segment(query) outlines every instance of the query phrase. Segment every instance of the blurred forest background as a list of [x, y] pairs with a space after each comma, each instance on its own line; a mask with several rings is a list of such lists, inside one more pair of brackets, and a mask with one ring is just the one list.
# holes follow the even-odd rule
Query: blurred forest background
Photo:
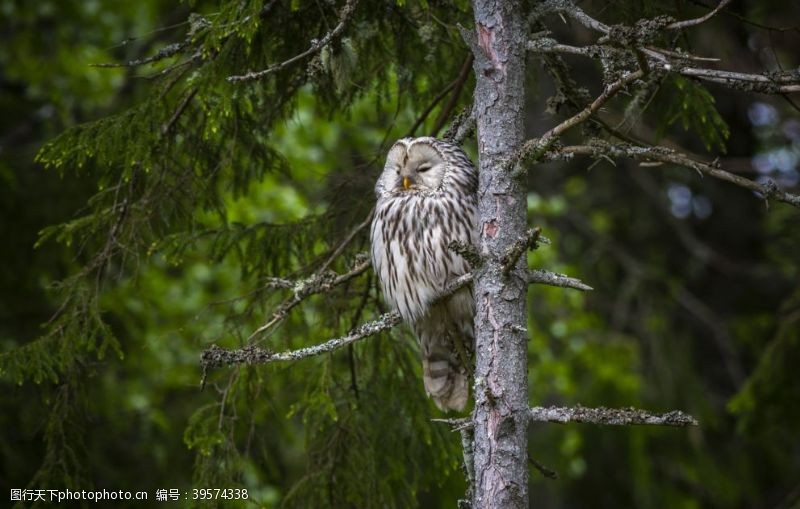
[[[211, 344], [239, 347], [292, 292], [266, 286], [269, 277], [307, 278], [368, 214], [374, 202], [372, 187], [388, 148], [399, 136], [432, 134], [470, 102], [474, 79], [468, 74], [462, 90], [452, 87], [469, 55], [455, 24], [473, 25], [467, 1], [375, 0], [360, 2], [343, 37], [314, 57], [253, 83], [230, 83], [226, 77], [268, 67], [303, 51], [337, 23], [341, 3], [318, 1], [202, 1], [0, 0], [0, 476], [0, 501], [14, 488], [138, 490], [245, 487], [251, 499], [223, 507], [453, 507], [464, 491], [459, 436], [429, 419], [442, 416], [424, 395], [416, 344], [405, 327], [375, 336], [349, 349], [295, 363], [213, 370], [201, 392], [200, 353]], [[589, 293], [533, 285], [529, 292], [529, 361], [531, 404], [633, 405], [657, 411], [680, 409], [697, 416], [702, 425], [688, 430], [532, 424], [529, 454], [560, 474], [552, 481], [532, 470], [531, 501], [535, 507], [702, 507], [784, 509], [800, 507], [800, 228], [799, 210], [681, 168], [579, 159], [533, 167], [529, 172], [528, 217], [553, 243], [529, 254], [529, 265], [575, 276], [595, 288]], [[624, 95], [604, 109], [605, 120], [642, 139], [679, 147], [751, 179], [769, 178], [795, 191], [800, 180], [800, 97], [755, 94], [670, 76], [652, 86], [638, 110], [629, 106], [638, 98]], [[800, 3], [774, 0], [735, 1], [708, 23], [680, 33], [684, 47], [699, 55], [720, 58], [727, 69], [746, 71], [797, 69], [800, 64]], [[311, 298], [259, 341], [277, 351], [315, 344], [343, 333], [384, 310], [369, 270], [336, 291]], [[610, 24], [666, 13], [680, 19], [709, 11], [702, 1], [621, 1], [580, 3], [586, 11]], [[532, 56], [529, 62], [526, 130], [535, 137], [565, 116], [547, 70]], [[573, 79], [597, 95], [601, 72], [590, 59], [568, 59]], [[330, 267], [343, 274], [368, 247], [363, 229]], [[576, 44], [586, 43], [590, 33], [555, 18], [560, 35]], [[130, 67], [89, 66], [140, 60], [160, 53], [161, 58]], [[464, 146], [474, 159], [474, 138]]]

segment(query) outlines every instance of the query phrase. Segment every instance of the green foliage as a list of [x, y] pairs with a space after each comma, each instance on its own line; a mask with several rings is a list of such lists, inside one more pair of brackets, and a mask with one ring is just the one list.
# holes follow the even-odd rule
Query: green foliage
[[[285, 365], [217, 369], [200, 391], [199, 353], [211, 344], [239, 348], [293, 291], [268, 286], [271, 276], [301, 280], [312, 275], [368, 213], [374, 202], [372, 187], [389, 144], [407, 134], [419, 115], [455, 79], [468, 54], [456, 24], [471, 25], [469, 2], [362, 1], [341, 37], [314, 55], [252, 83], [230, 83], [227, 77], [267, 68], [304, 52], [339, 21], [338, 4], [294, 1], [156, 2], [0, 2], [0, 26], [10, 39], [0, 49], [0, 125], [0, 225], [5, 243], [0, 266], [0, 424], [0, 482], [9, 487], [142, 489], [245, 488], [251, 497], [224, 507], [451, 507], [464, 491], [458, 435], [430, 419], [441, 416], [423, 394], [417, 348], [404, 327], [328, 355]], [[561, 481], [536, 480], [533, 490], [559, 506], [632, 507], [764, 506], [796, 480], [796, 459], [774, 437], [795, 445], [796, 409], [785, 402], [800, 395], [792, 376], [797, 354], [797, 215], [786, 208], [766, 212], [755, 198], [675, 172], [645, 173], [639, 167], [580, 164], [538, 167], [530, 179], [529, 223], [541, 226], [553, 243], [528, 255], [528, 265], [578, 276], [597, 289], [589, 294], [536, 286], [529, 293], [531, 403], [681, 408], [696, 414], [704, 425], [692, 431], [535, 426], [531, 432], [530, 455], [559, 472]], [[669, 76], [630, 101], [626, 133], [645, 121], [655, 124], [657, 135], [700, 141], [707, 149], [723, 151], [736, 130], [730, 99], [689, 80]], [[380, 314], [384, 309], [374, 276], [366, 272], [333, 292], [311, 297], [255, 343], [276, 352], [318, 344]], [[691, 183], [692, 191], [713, 197], [714, 213], [707, 221], [674, 218], [662, 191], [675, 182]], [[607, 17], [621, 23], [664, 12], [655, 3], [621, 2]], [[363, 229], [327, 268], [342, 274], [369, 245]], [[451, 114], [470, 102], [471, 77], [452, 112], [441, 101], [415, 131], [431, 133], [439, 113]], [[108, 68], [87, 65], [148, 60], [134, 67]], [[740, 363], [742, 379], [732, 378], [725, 361]]]
[[669, 127], [678, 121], [685, 131], [695, 133], [708, 151], [715, 149], [722, 153], [726, 152], [726, 142], [730, 135], [729, 127], [716, 109], [714, 97], [705, 87], [680, 76], [672, 76], [667, 79], [667, 85], [661, 88], [670, 92], [663, 92], [668, 98], [657, 97], [656, 101], [666, 100], [666, 108], [664, 112], [665, 121], [661, 122], [657, 133], [659, 138], [663, 137]]

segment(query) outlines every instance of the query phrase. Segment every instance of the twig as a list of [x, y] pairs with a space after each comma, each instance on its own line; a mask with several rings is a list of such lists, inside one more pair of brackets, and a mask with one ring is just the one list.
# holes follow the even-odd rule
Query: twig
[[161, 129], [162, 135], [166, 135], [171, 130], [197, 93], [199, 89], [195, 87], [190, 91], [180, 104], [171, 117], [168, 122], [163, 125]]
[[322, 265], [316, 272], [319, 273], [325, 271], [330, 265], [344, 250], [360, 231], [370, 224], [376, 207], [373, 207], [363, 222], [356, 226], [343, 240], [334, 250]]
[[319, 40], [315, 39], [311, 41], [311, 46], [305, 51], [287, 60], [263, 70], [256, 72], [249, 72], [243, 75], [234, 75], [227, 78], [228, 82], [239, 82], [256, 80], [261, 79], [272, 73], [279, 71], [295, 63], [319, 52], [341, 34], [346, 26], [357, 5], [358, 0], [348, 0], [340, 13], [339, 22], [334, 28]]
[[670, 57], [681, 60], [704, 62], [710, 62], [714, 63], [723, 61], [719, 58], [707, 57], [702, 57], [686, 53], [679, 52], [677, 51], [673, 51], [653, 46], [646, 46], [645, 48], [651, 51], [657, 52]]
[[147, 64], [171, 57], [179, 53], [188, 46], [189, 42], [188, 40], [177, 43], [170, 44], [162, 48], [152, 56], [134, 60], [123, 63], [101, 63], [89, 64], [90, 67], [102, 68], [135, 67]]
[[474, 129], [476, 124], [471, 104], [462, 110], [453, 120], [447, 131], [442, 135], [442, 139], [448, 140], [457, 145], [461, 145], [466, 138], [471, 134]]
[[538, 160], [563, 133], [586, 120], [606, 103], [612, 97], [630, 83], [641, 78], [645, 73], [641, 70], [637, 70], [611, 84], [586, 108], [546, 132], [542, 137], [525, 142], [519, 152], [512, 158], [511, 162], [514, 167], [528, 159]]
[[527, 231], [524, 237], [521, 238], [511, 246], [502, 261], [502, 272], [504, 277], [508, 276], [510, 272], [514, 269], [521, 255], [529, 250], [536, 248], [541, 234], [541, 228], [537, 227]]
[[721, 11], [726, 6], [730, 3], [731, 0], [721, 0], [717, 7], [705, 15], [698, 18], [676, 22], [666, 26], [667, 29], [674, 30], [695, 26], [704, 23]]
[[527, 282], [530, 284], [541, 284], [558, 287], [575, 289], [582, 291], [592, 291], [592, 287], [575, 278], [541, 269], [536, 269], [527, 271]]
[[464, 86], [470, 74], [474, 58], [474, 54], [470, 53], [465, 60], [463, 64], [458, 76], [454, 82], [455, 85], [448, 101], [438, 116], [431, 132], [431, 136], [436, 137], [446, 122], [450, 117], [457, 104]]
[[417, 118], [412, 126], [407, 133], [405, 137], [413, 137], [416, 131], [427, 118], [439, 102], [450, 93], [457, 84], [457, 80], [454, 80], [447, 85], [431, 102], [421, 114]]
[[545, 477], [549, 479], [556, 480], [558, 479], [558, 474], [553, 470], [542, 464], [535, 459], [529, 456], [528, 459], [530, 464]]
[[[347, 273], [339, 275], [331, 272], [319, 273], [307, 279], [296, 282], [294, 286], [295, 290], [293, 296], [286, 300], [274, 311], [271, 319], [253, 332], [247, 339], [251, 339], [269, 329], [282, 320], [288, 315], [289, 311], [295, 307], [308, 297], [317, 294], [329, 291], [333, 288], [338, 286], [361, 274], [367, 270], [371, 264], [370, 260], [368, 259], [359, 263]], [[283, 281], [270, 280], [273, 283], [277, 283], [282, 286]]]

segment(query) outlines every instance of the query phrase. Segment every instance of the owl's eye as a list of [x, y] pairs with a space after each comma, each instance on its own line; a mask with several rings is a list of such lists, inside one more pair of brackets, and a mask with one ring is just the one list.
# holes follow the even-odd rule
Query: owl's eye
[[420, 165], [417, 169], [417, 171], [421, 173], [421, 172], [425, 172], [431, 169], [433, 165], [425, 163], [427, 164], [425, 164]]

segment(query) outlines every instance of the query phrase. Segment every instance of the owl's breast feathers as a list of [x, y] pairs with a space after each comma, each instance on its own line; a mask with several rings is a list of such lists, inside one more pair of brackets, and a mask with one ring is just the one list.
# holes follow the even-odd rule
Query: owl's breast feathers
[[371, 231], [373, 264], [381, 282], [383, 293], [389, 304], [399, 312], [405, 320], [413, 322], [421, 317], [431, 303], [451, 280], [470, 271], [469, 264], [464, 258], [450, 250], [449, 246], [453, 241], [474, 244], [476, 234], [473, 227], [475, 219], [476, 198], [473, 194], [457, 196], [443, 193], [436, 196], [408, 193], [379, 198]]

